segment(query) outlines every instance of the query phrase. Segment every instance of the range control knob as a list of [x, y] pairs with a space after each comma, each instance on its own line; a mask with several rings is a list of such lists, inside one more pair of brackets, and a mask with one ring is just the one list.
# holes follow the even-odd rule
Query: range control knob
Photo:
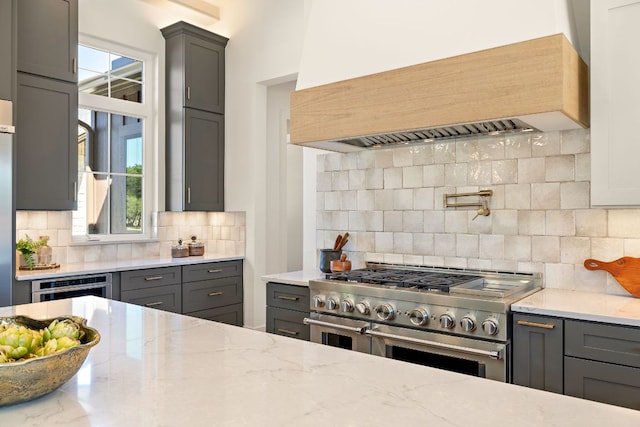
[[393, 320], [395, 316], [395, 311], [393, 307], [389, 304], [387, 303], [383, 303], [374, 307], [374, 310], [379, 318], [382, 320]]
[[332, 310], [333, 310], [337, 309], [338, 305], [338, 301], [336, 299], [332, 298], [328, 298], [326, 302], [326, 305], [327, 309]]
[[487, 319], [482, 322], [482, 328], [485, 334], [491, 336], [497, 335], [499, 330], [498, 321], [495, 319], [489, 318], [491, 319]]
[[315, 308], [319, 308], [323, 307], [325, 303], [324, 301], [324, 297], [322, 296], [317, 295], [313, 297], [313, 307]]
[[368, 302], [364, 301], [361, 302], [355, 305], [355, 307], [358, 312], [363, 315], [368, 315], [370, 312], [370, 306]]
[[348, 299], [346, 299], [342, 301], [341, 306], [341, 310], [344, 312], [351, 312], [354, 310], [354, 306], [352, 300]]
[[427, 324], [429, 320], [429, 315], [426, 309], [421, 308], [417, 308], [412, 310], [409, 314], [409, 319], [412, 324], [418, 326], [422, 326]]
[[476, 324], [475, 319], [474, 317], [470, 315], [466, 315], [461, 319], [460, 324], [460, 325], [465, 332], [471, 332], [475, 330], [476, 328]]
[[453, 315], [447, 313], [440, 315], [439, 319], [441, 326], [446, 329], [450, 329], [454, 328], [455, 324], [455, 320], [453, 316]]

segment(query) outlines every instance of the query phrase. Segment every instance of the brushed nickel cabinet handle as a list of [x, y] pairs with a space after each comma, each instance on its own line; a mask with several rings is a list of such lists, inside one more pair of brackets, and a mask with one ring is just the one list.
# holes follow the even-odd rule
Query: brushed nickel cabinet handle
[[278, 298], [278, 299], [290, 301], [298, 301], [299, 299], [299, 297], [289, 296], [284, 295], [280, 295], [276, 297]]
[[208, 296], [218, 296], [223, 295], [223, 292], [211, 292], [213, 293], [209, 293]]
[[78, 70], [77, 63], [77, 58], [74, 57], [72, 60], [72, 72], [73, 74], [77, 74], [77, 68]]
[[145, 306], [148, 307], [158, 306], [163, 304], [163, 302], [159, 301], [156, 302], [146, 303]]
[[291, 335], [295, 336], [298, 335], [298, 332], [289, 330], [287, 329], [278, 328], [277, 331], [284, 334]]
[[145, 277], [144, 280], [147, 281], [152, 281], [159, 280], [163, 279], [163, 276], [154, 276], [150, 277]]
[[525, 326], [540, 328], [547, 329], [554, 329], [555, 325], [551, 324], [538, 323], [522, 320], [518, 320], [517, 323], [518, 325]]
[[190, 100], [191, 98], [191, 87], [189, 86], [187, 86], [187, 100]]
[[189, 186], [187, 189], [187, 203], [190, 204], [191, 202], [191, 191]]
[[74, 180], [73, 183], [73, 192], [74, 202], [77, 202], [77, 181]]
[[223, 271], [224, 270], [218, 269], [214, 269], [212, 270], [208, 270], [208, 273], [219, 273]]

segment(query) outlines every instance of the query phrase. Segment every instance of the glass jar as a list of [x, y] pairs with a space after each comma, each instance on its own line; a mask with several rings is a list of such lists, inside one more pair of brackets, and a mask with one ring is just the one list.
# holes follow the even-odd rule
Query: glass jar
[[40, 246], [38, 247], [37, 254], [37, 264], [45, 266], [52, 264], [52, 247], [48, 246], [49, 236], [40, 236], [39, 238], [40, 242]]

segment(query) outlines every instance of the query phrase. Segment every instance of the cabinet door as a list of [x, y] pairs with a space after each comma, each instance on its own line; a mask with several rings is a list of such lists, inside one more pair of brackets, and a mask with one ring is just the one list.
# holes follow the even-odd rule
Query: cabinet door
[[187, 315], [200, 318], [237, 326], [243, 326], [243, 304], [236, 304], [232, 305], [188, 313]]
[[187, 35], [184, 40], [185, 58], [185, 81], [186, 87], [184, 93], [184, 106], [201, 110], [224, 114], [224, 77], [225, 65], [224, 46]]
[[121, 289], [124, 291], [136, 290], [148, 288], [154, 288], [167, 285], [177, 284], [181, 283], [181, 267], [161, 267], [163, 268], [146, 269], [140, 270], [126, 271], [121, 273]]
[[24, 210], [74, 210], [76, 206], [76, 189], [78, 153], [77, 134], [77, 114], [78, 94], [76, 84], [41, 77], [18, 72], [16, 128], [17, 165], [16, 174], [16, 208]]
[[637, 142], [637, 132], [633, 126], [640, 114], [640, 49], [630, 48], [630, 44], [640, 39], [640, 1], [624, 0], [591, 0], [591, 62], [590, 67], [591, 93], [591, 203], [595, 206], [609, 206], [640, 205], [640, 181], [637, 177], [637, 160], [640, 156], [640, 146]]
[[266, 302], [268, 306], [277, 307], [289, 310], [299, 311], [308, 314], [310, 309], [310, 292], [308, 287], [277, 283], [271, 282], [267, 282], [267, 300]]
[[238, 260], [239, 261], [223, 261], [210, 263], [189, 265], [183, 266], [183, 282], [189, 282], [205, 280], [217, 279], [236, 276], [237, 277], [242, 278], [242, 261]]
[[195, 282], [183, 283], [183, 303], [184, 313], [188, 313], [208, 309], [234, 304], [242, 303], [243, 299], [242, 278], [237, 276], [214, 280], [207, 280]]
[[615, 325], [594, 323], [574, 320], [565, 320], [565, 355], [584, 359], [588, 359], [640, 368], [640, 328]]
[[266, 315], [266, 332], [308, 341], [310, 340], [310, 326], [304, 324], [303, 319], [309, 316], [309, 313], [302, 312], [267, 306]]
[[640, 369], [571, 357], [565, 357], [565, 394], [572, 396], [635, 409], [640, 409]]
[[184, 139], [185, 143], [185, 162], [184, 167], [186, 200], [184, 211], [224, 211], [224, 116], [216, 114], [186, 108], [184, 113], [185, 133]]
[[544, 316], [524, 315], [517, 313], [513, 317], [513, 340], [512, 344], [513, 364], [513, 383], [516, 384], [558, 393], [563, 393], [563, 320]]
[[62, 80], [77, 83], [78, 10], [78, 0], [20, 0], [16, 2], [18, 6], [18, 70], [25, 72]]
[[0, 99], [8, 100], [12, 100], [12, 86], [14, 70], [13, 53], [14, 53], [13, 44], [14, 40], [13, 23], [13, 13], [12, 0], [0, 0], [0, 90]]
[[121, 290], [121, 300], [124, 302], [167, 311], [178, 313], [182, 313], [182, 295], [180, 283], [175, 285], [161, 286], [157, 287], [125, 291]]

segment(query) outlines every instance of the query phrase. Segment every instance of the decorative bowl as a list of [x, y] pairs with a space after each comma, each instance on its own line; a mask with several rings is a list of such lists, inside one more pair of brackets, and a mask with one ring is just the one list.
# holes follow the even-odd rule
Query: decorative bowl
[[[79, 325], [84, 332], [84, 336], [80, 340], [81, 344], [58, 353], [12, 362], [0, 363], [0, 406], [22, 402], [37, 398], [53, 391], [65, 383], [76, 374], [84, 362], [91, 348], [101, 340], [98, 331], [86, 325], [86, 319], [75, 316], [61, 316], [56, 319], [70, 319]], [[23, 316], [13, 316], [11, 317], [0, 317], [0, 324], [17, 324], [33, 329], [45, 329], [55, 318], [44, 320], [38, 320]]]

